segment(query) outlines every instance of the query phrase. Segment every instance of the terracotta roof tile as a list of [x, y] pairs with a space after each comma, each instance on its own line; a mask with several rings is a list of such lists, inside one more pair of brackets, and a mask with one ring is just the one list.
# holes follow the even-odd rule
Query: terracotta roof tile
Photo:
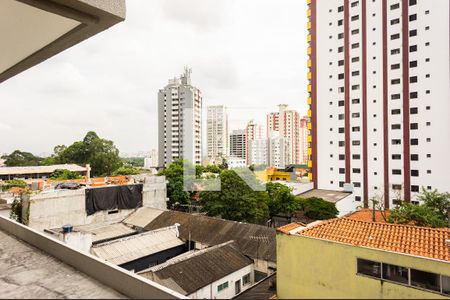
[[299, 223], [291, 223], [277, 228], [277, 231], [285, 234], [289, 234], [289, 232], [296, 229], [300, 227], [302, 227], [306, 226]]
[[347, 244], [356, 246], [367, 247], [408, 254], [441, 260], [450, 261], [450, 247], [446, 243], [450, 238], [450, 228], [438, 229], [404, 225], [369, 222], [354, 220], [350, 218], [342, 218], [322, 222], [299, 233], [299, 235], [323, 239]]
[[[348, 215], [347, 218], [355, 220], [368, 222], [372, 222], [373, 218], [373, 210], [367, 209], [364, 209], [357, 211]], [[386, 222], [384, 218], [385, 217], [388, 218], [390, 214], [390, 211], [386, 211], [382, 213], [381, 211], [375, 211], [375, 216], [376, 222], [386, 223]], [[384, 217], [383, 216], [384, 213]]]

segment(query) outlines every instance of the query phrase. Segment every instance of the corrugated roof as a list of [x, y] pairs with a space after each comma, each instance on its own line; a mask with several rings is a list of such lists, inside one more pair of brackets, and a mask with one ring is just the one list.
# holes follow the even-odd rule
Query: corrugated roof
[[114, 264], [119, 265], [129, 262], [169, 249], [186, 244], [182, 240], [177, 237], [177, 230], [175, 226], [172, 226], [167, 228], [163, 228], [159, 230], [151, 231], [140, 234], [95, 245], [91, 249], [93, 254]]
[[177, 223], [180, 224], [180, 236], [184, 241], [189, 239], [210, 246], [218, 245], [233, 240], [235, 241], [237, 246], [242, 253], [254, 259], [258, 258], [267, 261], [276, 262], [276, 229], [253, 224], [247, 224], [199, 215], [194, 215], [186, 213], [174, 211], [164, 211], [157, 217], [152, 220], [145, 226], [145, 230], [152, 230], [173, 225]]
[[92, 241], [95, 243], [101, 241], [110, 240], [110, 239], [122, 237], [136, 233], [136, 231], [129, 227], [121, 223], [114, 224], [92, 224], [74, 227], [74, 230], [77, 231], [92, 233]]
[[138, 227], [143, 228], [161, 214], [164, 211], [155, 209], [143, 207], [139, 209], [124, 220], [123, 223], [131, 225]]
[[200, 289], [226, 276], [254, 263], [252, 260], [241, 253], [233, 243], [225, 243], [214, 247], [202, 250], [178, 260], [175, 258], [162, 266], [157, 266], [151, 269], [151, 271], [139, 274], [151, 279], [161, 284], [169, 283], [173, 287], [173, 282], [187, 295], [191, 294]]
[[31, 174], [52, 173], [56, 170], [61, 169], [65, 169], [70, 171], [79, 172], [85, 172], [88, 170], [84, 167], [82, 167], [75, 164], [64, 164], [60, 165], [42, 166], [19, 167], [0, 167], [0, 175], [20, 175]]
[[299, 233], [300, 236], [306, 236], [358, 246], [373, 248], [436, 259], [446, 261], [450, 261], [450, 248], [446, 243], [450, 238], [450, 228], [445, 228], [439, 229], [413, 226], [359, 221], [346, 218], [342, 218], [322, 222]]

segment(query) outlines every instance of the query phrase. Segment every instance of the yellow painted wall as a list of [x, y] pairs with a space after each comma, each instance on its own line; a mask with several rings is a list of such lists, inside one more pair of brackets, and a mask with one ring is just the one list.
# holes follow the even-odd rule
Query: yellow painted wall
[[291, 174], [287, 172], [279, 171], [270, 168], [263, 171], [256, 171], [255, 174], [258, 179], [262, 182], [267, 182], [281, 180], [286, 181], [290, 181], [291, 179]]
[[291, 235], [277, 234], [277, 295], [279, 299], [326, 298], [418, 298], [426, 299], [435, 298], [449, 299], [442, 295], [414, 288], [357, 275], [357, 258], [360, 258], [387, 263], [450, 276], [450, 263], [428, 260], [400, 254], [346, 245], [304, 237]]

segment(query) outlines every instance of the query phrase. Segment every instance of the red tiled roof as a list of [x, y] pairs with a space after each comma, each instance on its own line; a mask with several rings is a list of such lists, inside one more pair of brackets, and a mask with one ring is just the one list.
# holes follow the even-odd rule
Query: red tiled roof
[[296, 229], [300, 227], [302, 227], [306, 226], [299, 223], [291, 223], [277, 228], [277, 231], [285, 234], [289, 234], [289, 232]]
[[[347, 216], [347, 218], [360, 221], [373, 222], [373, 210], [367, 209], [362, 209]], [[386, 212], [379, 211], [375, 211], [375, 218], [376, 222], [386, 223], [386, 220], [384, 218], [388, 218], [390, 214], [390, 211], [384, 211]], [[384, 217], [383, 216], [384, 213]]]
[[342, 218], [322, 222], [299, 233], [299, 235], [343, 243], [356, 246], [366, 247], [390, 251], [447, 261], [450, 261], [450, 247], [446, 243], [450, 238], [450, 228], [445, 228], [439, 229], [404, 225], [380, 223], [359, 221], [348, 218]]

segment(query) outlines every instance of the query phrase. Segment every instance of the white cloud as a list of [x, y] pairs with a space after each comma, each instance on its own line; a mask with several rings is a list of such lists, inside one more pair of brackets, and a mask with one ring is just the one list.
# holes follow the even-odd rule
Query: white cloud
[[211, 104], [224, 104], [230, 107], [230, 127], [235, 128], [243, 127], [250, 118], [262, 122], [269, 111], [276, 110], [279, 103], [287, 103], [293, 108], [306, 114], [306, 3], [298, 0], [133, 0], [127, 2], [128, 7], [127, 20], [25, 72], [0, 85], [0, 98], [2, 102], [0, 130], [0, 152], [10, 152], [17, 148], [38, 153], [51, 151], [56, 144], [68, 144], [83, 137], [88, 130], [96, 130], [100, 136], [113, 140], [122, 152], [146, 151], [157, 147], [157, 91], [166, 84], [168, 79], [182, 72], [185, 65], [193, 67], [193, 83], [202, 90], [206, 107]]

